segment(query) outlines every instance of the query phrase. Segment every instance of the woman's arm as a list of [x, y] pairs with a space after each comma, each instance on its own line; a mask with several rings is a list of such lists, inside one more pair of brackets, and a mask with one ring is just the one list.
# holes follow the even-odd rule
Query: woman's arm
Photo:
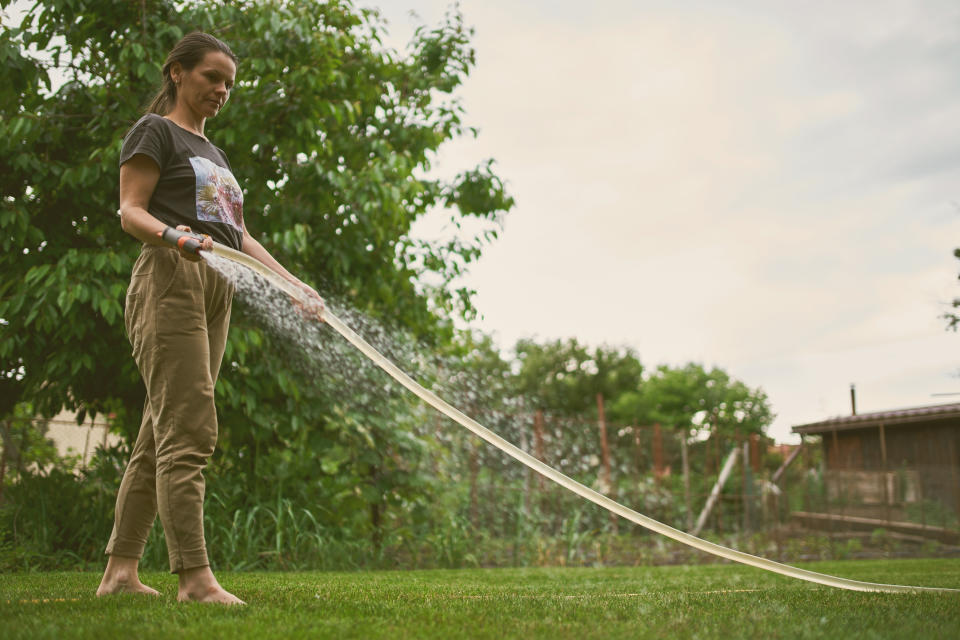
[[[150, 214], [147, 208], [160, 176], [160, 169], [152, 159], [142, 154], [137, 154], [120, 167], [120, 203], [121, 225], [126, 232], [147, 244], [166, 246], [159, 236], [167, 226]], [[311, 303], [310, 310], [322, 316], [324, 305], [323, 300], [316, 291], [295, 277], [273, 258], [267, 250], [244, 229], [241, 248], [243, 252], [255, 258], [306, 293]], [[196, 261], [201, 259], [198, 255], [181, 251], [181, 255], [190, 260]], [[206, 238], [202, 244], [202, 250], [210, 250], [213, 246], [211, 238]], [[190, 230], [187, 226], [179, 225], [177, 229]]]
[[[147, 208], [160, 176], [160, 169], [152, 159], [142, 154], [136, 154], [120, 167], [120, 207], [121, 225], [124, 231], [147, 244], [166, 246], [159, 236], [167, 226], [150, 214]], [[181, 255], [189, 260], [196, 261], [201, 259], [198, 255], [181, 251]], [[203, 249], [212, 249], [212, 241], [208, 238], [201, 245]], [[187, 226], [179, 225], [177, 229], [190, 230]]]
[[285, 279], [304, 291], [310, 299], [310, 310], [318, 314], [322, 318], [324, 308], [324, 302], [321, 296], [311, 287], [294, 276], [286, 269], [254, 238], [244, 228], [241, 251], [255, 258]]

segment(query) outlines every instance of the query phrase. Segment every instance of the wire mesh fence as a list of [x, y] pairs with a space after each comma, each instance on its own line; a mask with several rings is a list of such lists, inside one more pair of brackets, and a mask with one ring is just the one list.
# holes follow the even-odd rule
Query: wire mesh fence
[[[530, 453], [569, 476], [642, 513], [678, 529], [750, 551], [787, 560], [814, 557], [841, 557], [871, 553], [920, 555], [960, 553], [960, 464], [955, 453], [960, 423], [935, 431], [903, 430], [887, 436], [886, 469], [880, 456], [871, 459], [873, 442], [861, 434], [861, 448], [826, 435], [805, 436], [801, 445], [780, 445], [759, 434], [732, 434], [708, 427], [692, 433], [656, 425], [601, 424], [596, 417], [583, 419], [528, 412], [498, 417], [500, 429]], [[531, 472], [471, 436], [457, 441], [455, 459], [464, 460], [462, 515], [473, 532], [481, 532], [491, 540], [511, 541], [525, 554], [531, 541], [554, 541], [554, 553], [566, 553], [568, 562], [576, 545], [605, 536], [636, 542], [652, 537], [645, 530], [616, 518]], [[596, 559], [598, 552], [580, 549], [581, 560]]]
[[[637, 511], [673, 527], [743, 551], [783, 561], [877, 555], [960, 555], [960, 461], [957, 457], [960, 422], [926, 429], [922, 424], [901, 429], [886, 426], [882, 439], [878, 428], [804, 434], [802, 445], [780, 445], [758, 433], [744, 433], [705, 424], [696, 429], [677, 429], [662, 425], [619, 424], [596, 416], [554, 415], [515, 407], [495, 412], [480, 405], [465, 408], [484, 424], [557, 470]], [[370, 522], [349, 533], [359, 546], [368, 535], [375, 543], [356, 552], [358, 566], [467, 566], [623, 564], [708, 561], [712, 559], [625, 521], [558, 486], [437, 415], [424, 412], [418, 436], [434, 440], [428, 465], [416, 471], [444, 481], [429, 490], [434, 504], [427, 510], [388, 505], [372, 496]], [[283, 498], [305, 513], [323, 507], [323, 499], [303, 500], [288, 487]], [[248, 514], [263, 513], [262, 505], [246, 505]], [[284, 538], [297, 539], [296, 531], [285, 533]], [[237, 513], [224, 513], [227, 522]]]

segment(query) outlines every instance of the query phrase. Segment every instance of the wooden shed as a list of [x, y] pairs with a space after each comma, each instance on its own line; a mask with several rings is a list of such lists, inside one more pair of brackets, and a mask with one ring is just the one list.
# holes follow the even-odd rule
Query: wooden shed
[[845, 518], [881, 518], [885, 521], [915, 522], [928, 519], [935, 523], [955, 523], [960, 512], [960, 403], [954, 403], [844, 416], [792, 427], [793, 432], [805, 439], [809, 436], [820, 436], [822, 440], [826, 505], [833, 518], [839, 510]]

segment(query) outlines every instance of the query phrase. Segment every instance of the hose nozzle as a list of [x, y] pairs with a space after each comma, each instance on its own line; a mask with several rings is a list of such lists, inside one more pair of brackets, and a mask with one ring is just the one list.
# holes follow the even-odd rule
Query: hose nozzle
[[168, 226], [158, 235], [166, 242], [177, 247], [183, 251], [190, 253], [199, 254], [201, 250], [201, 244], [204, 240], [203, 236], [192, 232], [182, 231]]

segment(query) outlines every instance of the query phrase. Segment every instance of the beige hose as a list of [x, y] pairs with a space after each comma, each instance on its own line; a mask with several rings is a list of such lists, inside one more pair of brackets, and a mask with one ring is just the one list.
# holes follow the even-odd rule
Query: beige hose
[[[697, 549], [730, 560], [798, 579], [847, 590], [896, 593], [931, 592], [960, 592], [960, 589], [892, 585], [866, 582], [836, 577], [790, 566], [724, 547], [683, 532], [630, 509], [570, 478], [527, 453], [467, 416], [419, 384], [376, 350], [327, 309], [322, 319], [377, 365], [410, 391], [442, 413], [518, 461], [567, 489], [616, 514], [650, 530]], [[295, 299], [306, 303], [305, 293], [250, 256], [215, 243], [213, 253], [245, 265], [260, 274]]]

